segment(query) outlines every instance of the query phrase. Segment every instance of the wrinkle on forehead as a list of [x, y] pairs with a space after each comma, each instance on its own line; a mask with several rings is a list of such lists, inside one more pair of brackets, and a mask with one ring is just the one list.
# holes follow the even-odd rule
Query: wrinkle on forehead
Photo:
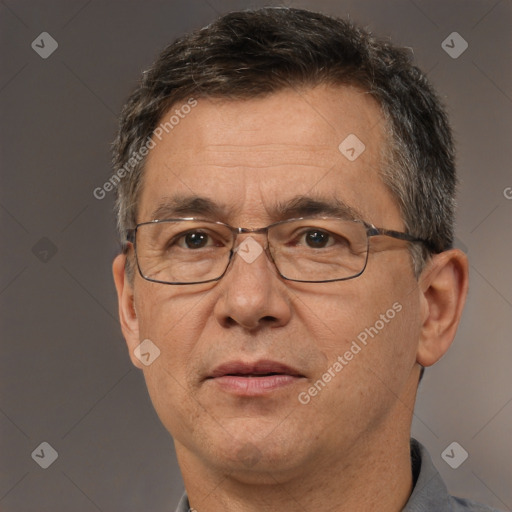
[[269, 144], [238, 145], [226, 144], [210, 144], [203, 147], [181, 148], [166, 160], [166, 165], [178, 171], [183, 168], [197, 167], [242, 168], [264, 168], [284, 166], [330, 168], [341, 155], [336, 147], [325, 145], [279, 144]]
[[[329, 199], [337, 197], [365, 214], [368, 221], [385, 221], [389, 227], [397, 229], [401, 227], [401, 219], [380, 176], [382, 145], [385, 141], [380, 109], [369, 97], [351, 90], [318, 88], [299, 95], [289, 91], [254, 100], [216, 102], [200, 99], [196, 108], [171, 132], [165, 135], [151, 152], [147, 161], [145, 185], [140, 202], [148, 216], [162, 198], [171, 195], [176, 191], [204, 196], [229, 205], [233, 215], [232, 221], [259, 225], [270, 217], [271, 206], [282, 200], [303, 194]], [[350, 134], [354, 134], [364, 142], [366, 149], [355, 161], [349, 161], [337, 147]]]

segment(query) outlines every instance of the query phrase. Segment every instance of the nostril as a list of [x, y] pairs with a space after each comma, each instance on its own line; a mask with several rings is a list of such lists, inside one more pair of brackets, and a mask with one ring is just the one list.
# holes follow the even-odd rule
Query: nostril
[[250, 330], [254, 330], [259, 328], [266, 324], [278, 323], [277, 317], [269, 315], [265, 315], [267, 316], [262, 317], [253, 325], [249, 325], [237, 320], [230, 316], [226, 316], [223, 323], [224, 327], [233, 327], [237, 325], [242, 325], [246, 329]]
[[225, 318], [224, 323], [226, 327], [229, 327], [237, 325], [237, 322], [233, 318], [228, 316], [228, 317]]

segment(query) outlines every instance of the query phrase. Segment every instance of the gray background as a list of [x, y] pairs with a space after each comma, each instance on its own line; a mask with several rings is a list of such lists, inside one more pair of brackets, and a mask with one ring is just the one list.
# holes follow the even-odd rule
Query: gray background
[[[112, 194], [99, 201], [91, 193], [111, 175], [109, 145], [115, 134], [117, 113], [141, 72], [163, 46], [185, 31], [207, 24], [219, 14], [231, 10], [270, 4], [262, 2], [206, 0], [174, 1], [1, 0], [0, 5], [1, 56], [0, 95], [1, 154], [0, 225], [1, 256], [0, 299], [2, 343], [0, 355], [0, 509], [4, 512], [172, 511], [183, 490], [171, 440], [153, 412], [140, 372], [131, 366], [119, 328], [110, 265], [117, 249], [112, 212]], [[420, 392], [412, 431], [428, 448], [453, 493], [480, 500], [504, 510], [512, 510], [511, 465], [512, 388], [511, 384], [512, 276], [511, 269], [512, 200], [511, 143], [512, 98], [511, 47], [512, 4], [510, 0], [451, 1], [324, 1], [287, 2], [287, 4], [347, 16], [413, 50], [418, 64], [424, 68], [447, 102], [458, 142], [461, 183], [459, 198], [457, 244], [469, 254], [471, 265], [471, 290], [463, 321], [452, 350], [436, 367], [427, 371]], [[454, 440], [468, 451], [470, 457], [457, 469], [449, 468], [440, 454]], [[455, 30], [470, 44], [468, 50], [455, 60], [442, 49], [441, 42]], [[49, 32], [60, 46], [48, 59], [42, 59], [30, 46], [42, 31]], [[50, 443], [60, 456], [48, 469], [42, 469], [30, 456], [42, 441]]]

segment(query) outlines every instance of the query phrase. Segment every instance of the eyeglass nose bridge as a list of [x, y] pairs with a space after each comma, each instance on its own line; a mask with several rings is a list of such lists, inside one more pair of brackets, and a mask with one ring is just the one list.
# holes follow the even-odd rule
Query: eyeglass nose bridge
[[[268, 236], [270, 226], [257, 228], [251, 228], [237, 227], [232, 229], [234, 237], [233, 242], [233, 247], [230, 253], [229, 261], [226, 270], [231, 266], [234, 254], [237, 253], [247, 263], [252, 263], [262, 253], [265, 253], [268, 259], [279, 275], [282, 275], [275, 261], [270, 249], [270, 244]], [[245, 238], [240, 242], [238, 244], [238, 236], [241, 234], [245, 234], [249, 235], [256, 234], [265, 234], [265, 241], [263, 245], [258, 242], [257, 240], [253, 239], [256, 244], [260, 245], [261, 249], [261, 253], [258, 250], [255, 258], [254, 258], [248, 254], [246, 255], [241, 254], [243, 250], [239, 250], [245, 241], [252, 238], [251, 236]], [[248, 248], [248, 253], [250, 252], [250, 248]]]
[[271, 226], [266, 226], [268, 227], [255, 228], [251, 228], [239, 227], [233, 228], [234, 232], [237, 234], [242, 234], [249, 233], [247, 234], [255, 233], [253, 234], [263, 233], [267, 233], [268, 235], [268, 231]]
[[270, 226], [266, 227], [256, 228], [249, 228], [239, 227], [233, 228], [234, 239], [233, 242], [233, 250], [235, 253], [243, 241], [237, 244], [239, 234], [265, 234], [265, 245], [262, 247], [265, 252], [269, 249], [269, 243], [268, 234]]

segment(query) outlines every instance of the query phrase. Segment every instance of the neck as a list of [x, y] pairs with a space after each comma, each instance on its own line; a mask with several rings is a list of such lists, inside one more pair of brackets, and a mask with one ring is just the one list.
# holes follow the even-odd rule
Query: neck
[[409, 441], [409, 428], [400, 430], [395, 423], [373, 435], [358, 438], [348, 453], [341, 455], [335, 454], [302, 470], [299, 474], [284, 476], [276, 472], [265, 474], [260, 483], [254, 484], [240, 481], [235, 472], [231, 474], [206, 467], [189, 452], [184, 452], [183, 447], [177, 444], [177, 452], [191, 508], [199, 512], [216, 512], [221, 509], [227, 512], [254, 512], [264, 510], [270, 512], [283, 512], [299, 510], [318, 510], [334, 512], [364, 512], [377, 509], [381, 512], [399, 512], [405, 505], [413, 488]]

